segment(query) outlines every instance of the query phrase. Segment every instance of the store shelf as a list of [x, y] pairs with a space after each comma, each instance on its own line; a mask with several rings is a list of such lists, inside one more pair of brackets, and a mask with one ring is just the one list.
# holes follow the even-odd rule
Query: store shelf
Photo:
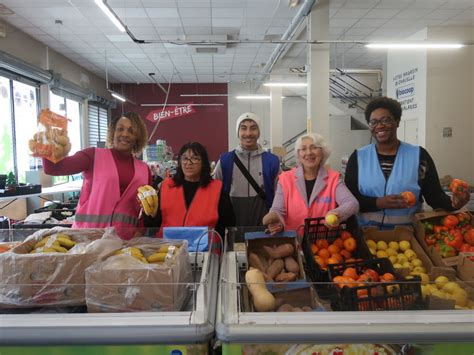
[[216, 335], [219, 340], [226, 343], [300, 343], [304, 342], [321, 343], [359, 343], [368, 342], [387, 343], [466, 342], [471, 342], [474, 337], [474, 314], [473, 310], [439, 311], [397, 311], [375, 312], [301, 312], [295, 313], [287, 312], [275, 313], [241, 312], [239, 292], [242, 288], [238, 278], [239, 267], [246, 262], [244, 252], [227, 252], [222, 268], [218, 299], [218, 307], [216, 325]]
[[193, 268], [198, 270], [197, 282], [189, 286], [196, 290], [183, 311], [177, 312], [106, 313], [99, 313], [15, 314], [0, 314], [0, 345], [24, 345], [110, 344], [178, 344], [207, 343], [214, 335], [215, 307], [217, 296], [218, 270], [218, 258], [208, 253], [190, 253], [190, 260]]

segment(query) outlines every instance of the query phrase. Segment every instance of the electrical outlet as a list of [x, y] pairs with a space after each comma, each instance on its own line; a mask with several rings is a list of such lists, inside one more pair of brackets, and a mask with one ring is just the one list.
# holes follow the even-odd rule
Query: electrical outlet
[[452, 137], [452, 127], [444, 127], [443, 130], [443, 138]]

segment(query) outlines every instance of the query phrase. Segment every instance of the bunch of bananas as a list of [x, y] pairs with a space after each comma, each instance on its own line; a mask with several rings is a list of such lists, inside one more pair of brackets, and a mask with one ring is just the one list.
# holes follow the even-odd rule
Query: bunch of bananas
[[57, 234], [55, 235], [47, 236], [35, 244], [32, 251], [29, 253], [66, 253], [67, 251], [77, 244], [71, 240], [70, 236], [63, 234]]
[[156, 251], [152, 254], [147, 257], [147, 261], [150, 263], [161, 263], [170, 258], [174, 255], [176, 251], [179, 246], [169, 245], [163, 245]]
[[139, 248], [135, 247], [126, 247], [115, 252], [114, 255], [119, 255], [124, 254], [129, 255], [140, 261], [144, 263], [148, 263], [147, 259], [144, 256], [142, 252]]
[[145, 185], [138, 188], [137, 196], [142, 206], [144, 213], [149, 216], [154, 217], [156, 216], [158, 208], [158, 197], [157, 192], [151, 185]]

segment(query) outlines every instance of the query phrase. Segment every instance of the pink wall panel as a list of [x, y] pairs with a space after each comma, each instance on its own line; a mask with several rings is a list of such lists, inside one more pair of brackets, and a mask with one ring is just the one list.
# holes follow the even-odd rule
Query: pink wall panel
[[[210, 160], [217, 160], [220, 154], [228, 150], [228, 117], [227, 96], [213, 97], [181, 97], [180, 94], [227, 94], [227, 84], [172, 84], [167, 104], [187, 104], [191, 103], [198, 104], [222, 104], [222, 106], [192, 106], [192, 112], [186, 113], [184, 108], [176, 111], [180, 116], [161, 120], [155, 133], [151, 138], [150, 143], [154, 145], [157, 139], [164, 139], [176, 154], [182, 145], [190, 141], [198, 141], [207, 148]], [[121, 84], [112, 86], [113, 90], [134, 102], [118, 103], [116, 109], [111, 111], [113, 118], [123, 112], [132, 111], [139, 113], [144, 120], [150, 135], [156, 123], [147, 119], [153, 112], [160, 112], [163, 107], [144, 107], [139, 105], [147, 103], [164, 103], [166, 94], [155, 84]], [[165, 83], [164, 88], [169, 87]]]

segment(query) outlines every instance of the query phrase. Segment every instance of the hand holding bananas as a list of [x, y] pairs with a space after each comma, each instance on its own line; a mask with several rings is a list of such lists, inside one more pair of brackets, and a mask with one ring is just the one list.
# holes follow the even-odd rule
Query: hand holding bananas
[[137, 196], [142, 206], [144, 213], [148, 216], [155, 217], [157, 213], [158, 207], [158, 197], [157, 192], [151, 185], [145, 185], [138, 188]]

